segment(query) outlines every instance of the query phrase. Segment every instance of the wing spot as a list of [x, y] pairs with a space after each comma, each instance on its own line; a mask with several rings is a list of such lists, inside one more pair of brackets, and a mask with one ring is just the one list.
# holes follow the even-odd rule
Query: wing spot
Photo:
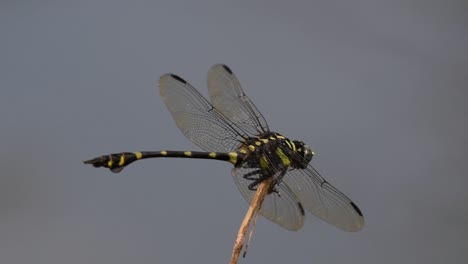
[[188, 157], [192, 156], [192, 152], [190, 151], [186, 151], [185, 150], [184, 155]]
[[228, 66], [223, 64], [222, 66], [228, 73], [232, 75], [233, 73], [231, 70]]
[[187, 84], [187, 82], [183, 79], [177, 75], [173, 74], [170, 74], [171, 77], [180, 82], [184, 84]]
[[167, 155], [167, 151], [162, 151], [159, 153], [163, 156], [166, 156]]
[[301, 203], [299, 201], [297, 204], [300, 210], [301, 215], [305, 216], [303, 215], [305, 215], [305, 211]]
[[357, 213], [362, 217], [363, 216], [362, 213], [358, 207], [351, 201], [350, 204]]

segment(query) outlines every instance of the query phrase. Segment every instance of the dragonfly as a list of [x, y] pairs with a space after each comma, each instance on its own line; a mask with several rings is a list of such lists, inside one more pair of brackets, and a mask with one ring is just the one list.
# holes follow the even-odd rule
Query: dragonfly
[[211, 100], [207, 99], [189, 83], [176, 74], [165, 74], [160, 77], [158, 84], [161, 97], [180, 131], [192, 142], [205, 151], [184, 151], [166, 150], [125, 152], [103, 155], [83, 162], [92, 166], [108, 168], [116, 174], [130, 164], [139, 160], [157, 158], [185, 158], [219, 160], [233, 164], [232, 177], [242, 196], [250, 204], [260, 183], [269, 178], [268, 191], [260, 208], [259, 213], [269, 220], [288, 230], [299, 230], [303, 225], [306, 211], [334, 226], [345, 231], [353, 232], [361, 230], [364, 224], [363, 214], [356, 204], [319, 174], [319, 172], [310, 164], [314, 154], [310, 146], [299, 140], [292, 140], [276, 132], [271, 131], [265, 118], [243, 90], [236, 76], [227, 65], [218, 64], [211, 67], [208, 73], [208, 90]]

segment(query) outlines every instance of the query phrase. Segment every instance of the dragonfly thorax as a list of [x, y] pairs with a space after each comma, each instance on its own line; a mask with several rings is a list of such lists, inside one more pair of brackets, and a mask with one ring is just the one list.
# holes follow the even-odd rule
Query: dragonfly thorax
[[[238, 149], [239, 157], [239, 165], [249, 167], [260, 167], [264, 169], [268, 167], [268, 163], [272, 163], [276, 164], [275, 168], [281, 170], [289, 167], [303, 169], [307, 167], [313, 157], [314, 153], [308, 145], [301, 141], [295, 140], [293, 141], [275, 132], [267, 132], [256, 137], [252, 137], [245, 140]], [[266, 158], [268, 155], [268, 159], [263, 162], [263, 167], [260, 161], [261, 161], [262, 157]]]

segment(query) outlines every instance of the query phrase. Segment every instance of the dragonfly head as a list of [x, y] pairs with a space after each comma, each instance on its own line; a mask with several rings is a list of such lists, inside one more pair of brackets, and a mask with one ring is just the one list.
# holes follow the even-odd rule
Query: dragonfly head
[[306, 168], [312, 159], [314, 155], [314, 153], [312, 150], [310, 146], [301, 141], [293, 141], [296, 147], [296, 151], [303, 159], [297, 166], [300, 168]]

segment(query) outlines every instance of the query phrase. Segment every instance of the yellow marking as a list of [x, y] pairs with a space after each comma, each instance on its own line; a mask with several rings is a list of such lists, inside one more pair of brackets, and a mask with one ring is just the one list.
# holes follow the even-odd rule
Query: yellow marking
[[293, 141], [290, 141], [291, 145], [292, 145], [292, 149], [295, 151], [296, 151], [296, 147]]
[[244, 149], [240, 149], [239, 152], [243, 154], [246, 154], [247, 152], [248, 151]]
[[161, 151], [160, 154], [164, 156], [168, 155], [167, 154], [167, 151]]
[[235, 152], [229, 152], [228, 154], [229, 158], [229, 162], [233, 164], [236, 164], [237, 162], [238, 154]]
[[141, 152], [134, 152], [135, 155], [137, 159], [141, 159], [143, 155]]
[[253, 152], [255, 150], [255, 146], [251, 145], [248, 146], [249, 150]]
[[123, 166], [125, 163], [125, 155], [121, 155], [120, 160], [118, 165], [121, 166]]
[[111, 160], [109, 160], [107, 164], [108, 168], [111, 168], [113, 165], [113, 161]]
[[260, 146], [261, 144], [261, 142], [260, 141], [257, 141], [256, 140], [255, 145]]
[[275, 136], [279, 139], [285, 139], [285, 137], [280, 135]]
[[272, 137], [269, 137], [270, 140], [275, 140], [277, 138], [270, 136]]
[[265, 170], [268, 169], [269, 165], [268, 161], [266, 156], [262, 156], [259, 161], [260, 167]]
[[210, 152], [209, 155], [209, 157], [214, 158], [216, 157], [216, 153], [214, 152]]
[[192, 152], [190, 151], [186, 151], [185, 150], [184, 155], [189, 157], [192, 156]]
[[267, 139], [259, 139], [264, 142], [262, 143], [266, 143], [264, 144], [268, 143], [269, 140]]
[[283, 165], [285, 166], [289, 166], [291, 162], [291, 161], [287, 155], [280, 149], [282, 148], [277, 148], [276, 151], [278, 155], [282, 161]]
[[292, 149], [292, 147], [291, 143], [287, 140], [283, 141], [287, 144], [290, 149]]

